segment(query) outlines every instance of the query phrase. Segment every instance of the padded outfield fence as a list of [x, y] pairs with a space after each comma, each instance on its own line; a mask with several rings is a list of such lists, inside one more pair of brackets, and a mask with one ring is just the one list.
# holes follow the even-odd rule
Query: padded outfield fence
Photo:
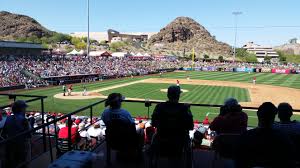
[[[31, 98], [25, 102], [41, 101], [41, 115], [43, 119], [43, 124], [37, 127], [31, 129], [25, 132], [20, 133], [12, 137], [0, 141], [0, 147], [5, 145], [10, 142], [18, 138], [29, 134], [40, 135], [43, 140], [42, 144], [43, 148], [43, 153], [50, 152], [50, 156], [51, 163], [54, 159], [55, 161], [53, 151], [58, 150], [58, 134], [50, 134], [48, 129], [50, 125], [54, 124], [55, 127], [58, 122], [62, 120], [67, 119], [68, 123], [68, 139], [67, 137], [68, 145], [68, 150], [72, 150], [72, 146], [71, 138], [73, 135], [71, 134], [72, 122], [72, 116], [76, 115], [88, 110], [89, 114], [88, 116], [91, 120], [89, 126], [85, 127], [85, 129], [91, 126], [95, 123], [101, 120], [93, 121], [94, 113], [94, 108], [100, 105], [104, 105], [105, 99], [101, 100], [78, 109], [74, 111], [64, 115], [60, 117], [46, 116], [44, 109], [44, 99], [48, 97], [44, 96], [24, 95], [18, 94], [0, 94], [0, 96], [6, 96], [10, 99], [15, 101], [19, 97]], [[152, 101], [144, 100], [146, 101], [132, 100], [123, 100], [124, 104], [129, 103], [133, 103], [144, 104], [145, 108], [148, 108], [148, 112], [146, 120], [151, 118], [150, 113], [150, 106], [160, 103], [162, 101]], [[191, 103], [190, 106], [193, 107], [201, 107], [220, 108], [222, 105], [197, 104]], [[241, 107], [245, 110], [253, 111], [259, 109], [256, 107]], [[101, 140], [95, 147], [88, 150], [92, 151], [96, 149], [100, 145], [105, 141]], [[37, 130], [42, 130], [42, 134], [36, 134]], [[3, 108], [11, 106], [12, 105], [5, 105], [0, 107]], [[300, 113], [300, 109], [297, 109], [293, 112]], [[54, 143], [50, 140], [54, 138]], [[37, 156], [31, 159], [33, 160], [39, 156]], [[28, 162], [23, 164], [29, 164]]]

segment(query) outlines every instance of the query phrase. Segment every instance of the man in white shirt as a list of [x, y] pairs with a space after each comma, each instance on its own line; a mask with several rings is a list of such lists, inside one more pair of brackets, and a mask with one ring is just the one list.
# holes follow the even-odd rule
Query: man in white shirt
[[103, 139], [103, 131], [100, 126], [100, 123], [96, 122], [98, 123], [96, 123], [87, 130], [88, 135], [92, 138], [97, 138], [95, 139], [99, 140]]

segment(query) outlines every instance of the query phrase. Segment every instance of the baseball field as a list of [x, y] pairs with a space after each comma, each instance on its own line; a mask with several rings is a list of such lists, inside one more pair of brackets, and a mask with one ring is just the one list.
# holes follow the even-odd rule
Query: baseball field
[[[142, 77], [117, 79], [85, 84], [77, 84], [73, 85], [73, 89], [72, 96], [62, 96], [62, 86], [28, 90], [19, 90], [14, 92], [25, 94], [49, 96], [45, 101], [45, 110], [48, 112], [56, 112], [69, 113], [81, 107], [88, 105], [106, 97], [109, 93], [117, 92], [122, 93], [127, 99], [136, 100], [143, 100], [147, 99], [154, 100], [167, 100], [166, 91], [168, 86], [176, 84], [176, 80], [179, 80], [181, 88], [183, 92], [181, 96], [181, 102], [192, 103], [214, 104], [221, 105], [226, 98], [233, 97], [237, 98], [243, 106], [257, 107], [263, 102], [270, 101], [277, 105], [279, 102], [288, 102], [292, 104], [295, 109], [300, 109], [300, 75], [294, 75], [263, 73], [249, 73], [217, 72], [190, 72], [176, 71], [178, 72], [167, 73], [160, 76], [146, 76]], [[218, 114], [219, 109], [207, 107], [191, 107], [195, 120], [202, 121], [208, 112], [211, 120]], [[147, 116], [147, 109], [143, 103], [124, 103], [123, 107], [129, 110], [133, 116]], [[249, 118], [249, 126], [257, 126], [257, 120], [255, 111], [247, 111]], [[34, 102], [29, 104], [31, 110], [37, 111], [40, 110], [40, 102]], [[104, 108], [104, 103], [93, 109], [95, 115], [100, 115]], [[10, 101], [5, 97], [0, 97], [0, 105], [6, 105]], [[88, 88], [87, 96], [82, 96], [84, 86]], [[257, 80], [256, 85], [251, 82], [255, 76]], [[152, 113], [154, 105], [150, 107], [150, 113]], [[81, 115], [89, 115], [88, 110]], [[300, 119], [296, 114], [294, 119]]]

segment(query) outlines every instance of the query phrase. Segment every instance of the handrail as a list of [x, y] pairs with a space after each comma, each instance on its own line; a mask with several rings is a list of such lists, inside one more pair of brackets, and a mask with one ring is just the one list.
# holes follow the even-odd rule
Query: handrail
[[59, 121], [68, 117], [72, 117], [71, 116], [80, 112], [84, 110], [88, 109], [93, 106], [103, 103], [105, 100], [106, 102], [105, 98], [104, 100], [99, 101], [90, 105], [83, 107], [72, 112], [64, 115], [51, 121], [34, 128], [24, 132], [18, 134], [12, 137], [6, 139], [2, 141], [0, 141], [0, 145], [1, 145], [21, 136], [23, 136], [44, 128]]
[[47, 98], [47, 96], [43, 96], [31, 95], [17, 94], [4, 93], [0, 93], [0, 96], [9, 96], [24, 97], [28, 97], [43, 98]]
[[[185, 103], [191, 106], [202, 107], [212, 107], [219, 108], [223, 106], [224, 105], [220, 105], [204, 104], [191, 103], [185, 102], [178, 102], [181, 103]], [[166, 101], [147, 100], [123, 100], [123, 102], [141, 103], [143, 103], [147, 102], [156, 104], [161, 103]], [[242, 106], [243, 109], [253, 110], [257, 110], [259, 108], [257, 107], [252, 107], [246, 106]], [[293, 109], [293, 112], [300, 112], [300, 109]]]
[[[0, 145], [4, 143], [6, 143], [18, 137], [34, 132], [40, 129], [42, 129], [63, 119], [68, 118], [80, 112], [91, 108], [92, 107], [102, 103], [106, 101], [106, 99], [102, 99], [104, 100], [99, 101], [84, 107], [78, 109], [70, 113], [66, 114], [51, 121], [41, 125], [37, 127], [24, 132], [18, 134], [14, 136], [9, 138], [2, 141], [0, 141]], [[155, 101], [151, 100], [147, 101], [137, 100], [124, 100], [124, 102], [141, 103], [149, 102], [152, 103], [157, 104], [162, 102], [164, 101]], [[216, 105], [204, 104], [186, 103], [190, 105], [190, 106], [207, 107], [213, 107], [218, 108], [222, 106], [223, 105]], [[244, 106], [241, 108], [245, 109], [256, 110], [259, 108], [255, 107], [249, 107]], [[294, 112], [300, 112], [300, 110], [299, 109], [295, 109]]]

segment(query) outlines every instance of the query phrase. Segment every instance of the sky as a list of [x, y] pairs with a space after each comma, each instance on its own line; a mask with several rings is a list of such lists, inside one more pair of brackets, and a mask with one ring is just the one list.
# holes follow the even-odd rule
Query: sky
[[[231, 13], [235, 11], [241, 11], [243, 14], [238, 16], [238, 21], [237, 46], [241, 46], [247, 42], [252, 41], [258, 44], [275, 46], [287, 43], [289, 39], [296, 37], [300, 40], [300, 11], [300, 0], [90, 0], [90, 32], [102, 32], [111, 28], [121, 32], [157, 32], [178, 16], [184, 16], [191, 17], [205, 27], [212, 35], [216, 36], [217, 40], [225, 42], [231, 45], [234, 45], [234, 28], [235, 18]], [[34, 18], [44, 26], [51, 30], [66, 33], [87, 31], [87, 0], [0, 0], [0, 11], [4, 10], [9, 12], [27, 15]]]

